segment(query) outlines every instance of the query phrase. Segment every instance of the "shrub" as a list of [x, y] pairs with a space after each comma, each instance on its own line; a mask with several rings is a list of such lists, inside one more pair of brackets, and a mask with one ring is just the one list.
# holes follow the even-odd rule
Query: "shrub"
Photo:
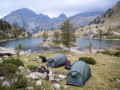
[[114, 55], [118, 57], [120, 57], [120, 51], [117, 51]]
[[14, 87], [19, 88], [23, 88], [27, 87], [27, 79], [25, 77], [24, 78], [22, 74], [18, 75], [17, 76], [17, 81], [14, 83]]
[[32, 65], [27, 65], [27, 67], [32, 71], [34, 71], [38, 68], [36, 66]]
[[14, 59], [16, 58], [10, 57], [6, 59], [3, 61], [4, 64], [9, 63], [11, 63], [17, 66], [17, 67], [22, 66], [24, 66], [24, 63], [18, 58]]
[[89, 64], [93, 64], [92, 65], [96, 64], [96, 60], [95, 62], [94, 58], [88, 57], [79, 57], [79, 60], [83, 61]]
[[100, 53], [108, 55], [113, 55], [119, 57], [120, 57], [120, 51], [111, 51], [105, 50]]
[[7, 64], [1, 64], [0, 67], [0, 75], [3, 76], [7, 76], [11, 74], [15, 74], [18, 69], [16, 65], [9, 63], [5, 63]]
[[3, 76], [4, 75], [3, 70], [4, 70], [3, 67], [4, 64], [2, 63], [0, 63], [0, 76]]
[[44, 56], [40, 55], [37, 57], [41, 58]]

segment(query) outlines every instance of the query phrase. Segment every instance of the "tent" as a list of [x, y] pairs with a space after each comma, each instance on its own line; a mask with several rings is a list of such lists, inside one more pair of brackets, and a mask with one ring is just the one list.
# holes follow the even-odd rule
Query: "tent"
[[60, 54], [48, 60], [48, 62], [46, 66], [54, 68], [56, 68], [62, 65], [65, 65], [67, 61], [67, 57], [63, 54]]
[[67, 84], [72, 85], [83, 86], [90, 77], [91, 75], [91, 70], [89, 66], [87, 66], [89, 65], [84, 62], [79, 60], [75, 62], [74, 62], [71, 67], [70, 72], [67, 77]]

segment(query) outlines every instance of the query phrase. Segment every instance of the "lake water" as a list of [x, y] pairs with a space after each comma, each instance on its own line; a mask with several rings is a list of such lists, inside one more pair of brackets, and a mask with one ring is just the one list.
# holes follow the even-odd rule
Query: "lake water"
[[109, 47], [114, 46], [120, 46], [120, 40], [106, 40], [92, 39], [78, 38], [76, 40], [76, 44], [80, 49], [80, 50], [84, 48], [85, 48], [85, 47], [90, 45], [91, 42], [92, 44], [92, 48], [96, 49], [98, 45], [99, 48]]
[[[37, 45], [41, 43], [42, 43], [42, 39], [40, 38], [27, 38], [23, 39], [11, 40], [10, 41], [0, 42], [0, 46], [5, 47], [11, 47], [15, 48], [20, 42], [22, 44], [24, 48], [22, 49], [25, 50], [39, 51], [43, 50], [43, 48], [39, 48]], [[97, 48], [98, 45], [100, 49], [101, 48], [112, 46], [120, 46], [120, 40], [94, 40], [79, 38], [76, 39], [76, 44], [80, 49], [81, 50], [87, 46], [91, 43], [92, 43], [92, 48]], [[51, 50], [52, 50], [52, 48], [48, 49]]]

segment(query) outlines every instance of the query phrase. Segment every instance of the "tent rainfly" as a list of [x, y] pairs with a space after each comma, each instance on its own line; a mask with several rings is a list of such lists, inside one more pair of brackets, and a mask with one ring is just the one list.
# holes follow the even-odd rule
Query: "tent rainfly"
[[67, 78], [67, 84], [71, 85], [82, 86], [83, 86], [90, 77], [91, 75], [91, 70], [89, 66], [87, 66], [89, 65], [84, 62], [79, 60], [73, 63]]
[[48, 62], [46, 66], [54, 68], [56, 68], [60, 66], [65, 65], [67, 61], [67, 57], [63, 54], [60, 54], [48, 60]]

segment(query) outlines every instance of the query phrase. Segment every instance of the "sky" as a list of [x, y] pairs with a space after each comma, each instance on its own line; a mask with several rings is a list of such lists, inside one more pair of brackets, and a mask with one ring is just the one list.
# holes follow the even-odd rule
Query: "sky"
[[2, 18], [7, 15], [13, 11], [18, 10], [16, 9], [26, 8], [30, 9], [36, 13], [39, 14], [41, 13], [47, 15], [52, 18], [52, 17], [56, 17], [60, 15], [62, 13], [66, 14], [68, 17], [77, 14], [84, 12], [90, 12], [101, 11], [105, 11], [110, 8], [111, 8], [116, 4], [117, 4], [118, 1], [120, 1], [120, 0], [4, 0], [0, 0], [0, 18]]

